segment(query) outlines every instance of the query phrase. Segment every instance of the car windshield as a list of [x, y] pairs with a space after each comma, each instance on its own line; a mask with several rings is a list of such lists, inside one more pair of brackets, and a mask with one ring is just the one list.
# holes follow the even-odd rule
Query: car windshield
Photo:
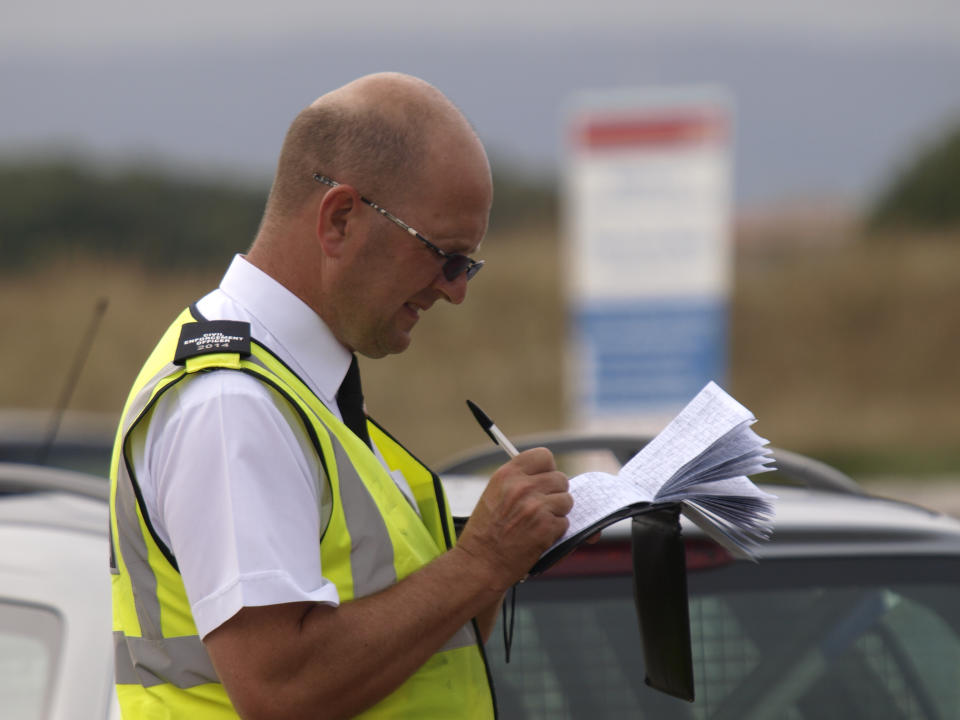
[[510, 662], [506, 665], [500, 626], [486, 646], [502, 716], [507, 719], [618, 718], [742, 719], [955, 718], [960, 717], [960, 585], [960, 559], [898, 557], [765, 560], [758, 564], [737, 563], [689, 574], [689, 604], [696, 696], [694, 704], [679, 700], [645, 686], [643, 655], [630, 575], [587, 575], [534, 579], [519, 587]]

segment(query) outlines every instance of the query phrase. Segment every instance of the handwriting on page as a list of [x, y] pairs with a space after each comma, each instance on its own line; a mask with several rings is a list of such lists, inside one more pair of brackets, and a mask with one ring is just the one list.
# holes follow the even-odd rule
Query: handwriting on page
[[569, 528], [558, 543], [579, 532], [605, 517], [611, 509], [650, 499], [638, 495], [636, 490], [616, 476], [601, 472], [588, 472], [570, 479], [570, 491], [574, 498], [574, 505], [567, 517], [569, 521]]
[[714, 383], [709, 382], [661, 432], [630, 459], [617, 475], [600, 472], [589, 472], [572, 478], [569, 486], [575, 503], [568, 516], [570, 527], [562, 538], [543, 555], [538, 563], [541, 572], [596, 530], [624, 518], [646, 512], [649, 507], [680, 503], [684, 513], [709, 535], [736, 554], [751, 558], [758, 544], [768, 538], [772, 528], [775, 496], [760, 490], [747, 476], [774, 470], [774, 459], [766, 441], [749, 428], [756, 421], [751, 412]]
[[653, 497], [685, 466], [698, 458], [732, 429], [744, 422], [752, 420], [752, 413], [713, 383], [709, 383], [666, 428], [625, 465], [619, 473], [620, 477], [635, 485], [643, 492]]

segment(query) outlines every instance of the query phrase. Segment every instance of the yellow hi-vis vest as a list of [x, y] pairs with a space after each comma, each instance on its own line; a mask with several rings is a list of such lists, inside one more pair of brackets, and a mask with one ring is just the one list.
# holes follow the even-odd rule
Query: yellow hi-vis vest
[[[206, 720], [238, 717], [216, 674], [195, 625], [175, 556], [158, 538], [145, 510], [131, 462], [130, 433], [140, 422], [148, 422], [156, 400], [169, 388], [198, 372], [226, 369], [248, 373], [269, 385], [287, 399], [300, 418], [318, 454], [332, 498], [332, 511], [319, 543], [324, 576], [335, 583], [342, 602], [374, 593], [408, 576], [451, 547], [454, 540], [452, 520], [438, 478], [375, 423], [368, 422], [369, 433], [390, 469], [402, 472], [416, 498], [419, 516], [371, 450], [326, 408], [305, 384], [267, 349], [249, 338], [249, 326], [244, 323], [194, 321], [200, 314], [188, 308], [166, 332], [145, 365], [131, 390], [118, 431], [111, 466], [110, 518], [113, 615], [117, 694], [125, 720]], [[468, 623], [402, 685], [359, 718], [490, 718], [495, 716], [492, 688], [475, 622]]]

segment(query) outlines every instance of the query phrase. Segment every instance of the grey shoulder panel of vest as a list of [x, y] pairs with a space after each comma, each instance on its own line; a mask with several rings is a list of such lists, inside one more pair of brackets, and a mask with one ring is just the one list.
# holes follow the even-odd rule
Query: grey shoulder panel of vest
[[249, 322], [222, 320], [185, 323], [182, 327], [174, 359], [175, 364], [183, 364], [190, 358], [211, 353], [237, 353], [243, 357], [250, 356], [250, 326]]

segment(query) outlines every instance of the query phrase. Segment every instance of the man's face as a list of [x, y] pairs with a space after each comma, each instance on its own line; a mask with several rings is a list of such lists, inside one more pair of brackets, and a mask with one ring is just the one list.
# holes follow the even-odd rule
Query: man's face
[[[340, 314], [343, 340], [352, 349], [372, 358], [402, 352], [409, 346], [413, 329], [422, 314], [439, 299], [458, 304], [465, 298], [467, 285], [465, 273], [449, 281], [442, 273], [443, 259], [423, 243], [369, 206], [363, 205], [366, 233], [358, 242], [342, 277]], [[444, 251], [469, 255], [475, 252], [486, 231], [492, 195], [486, 164], [481, 171], [466, 173], [454, 167], [426, 172], [413, 187], [397, 194], [396, 198], [370, 198], [407, 223]]]

